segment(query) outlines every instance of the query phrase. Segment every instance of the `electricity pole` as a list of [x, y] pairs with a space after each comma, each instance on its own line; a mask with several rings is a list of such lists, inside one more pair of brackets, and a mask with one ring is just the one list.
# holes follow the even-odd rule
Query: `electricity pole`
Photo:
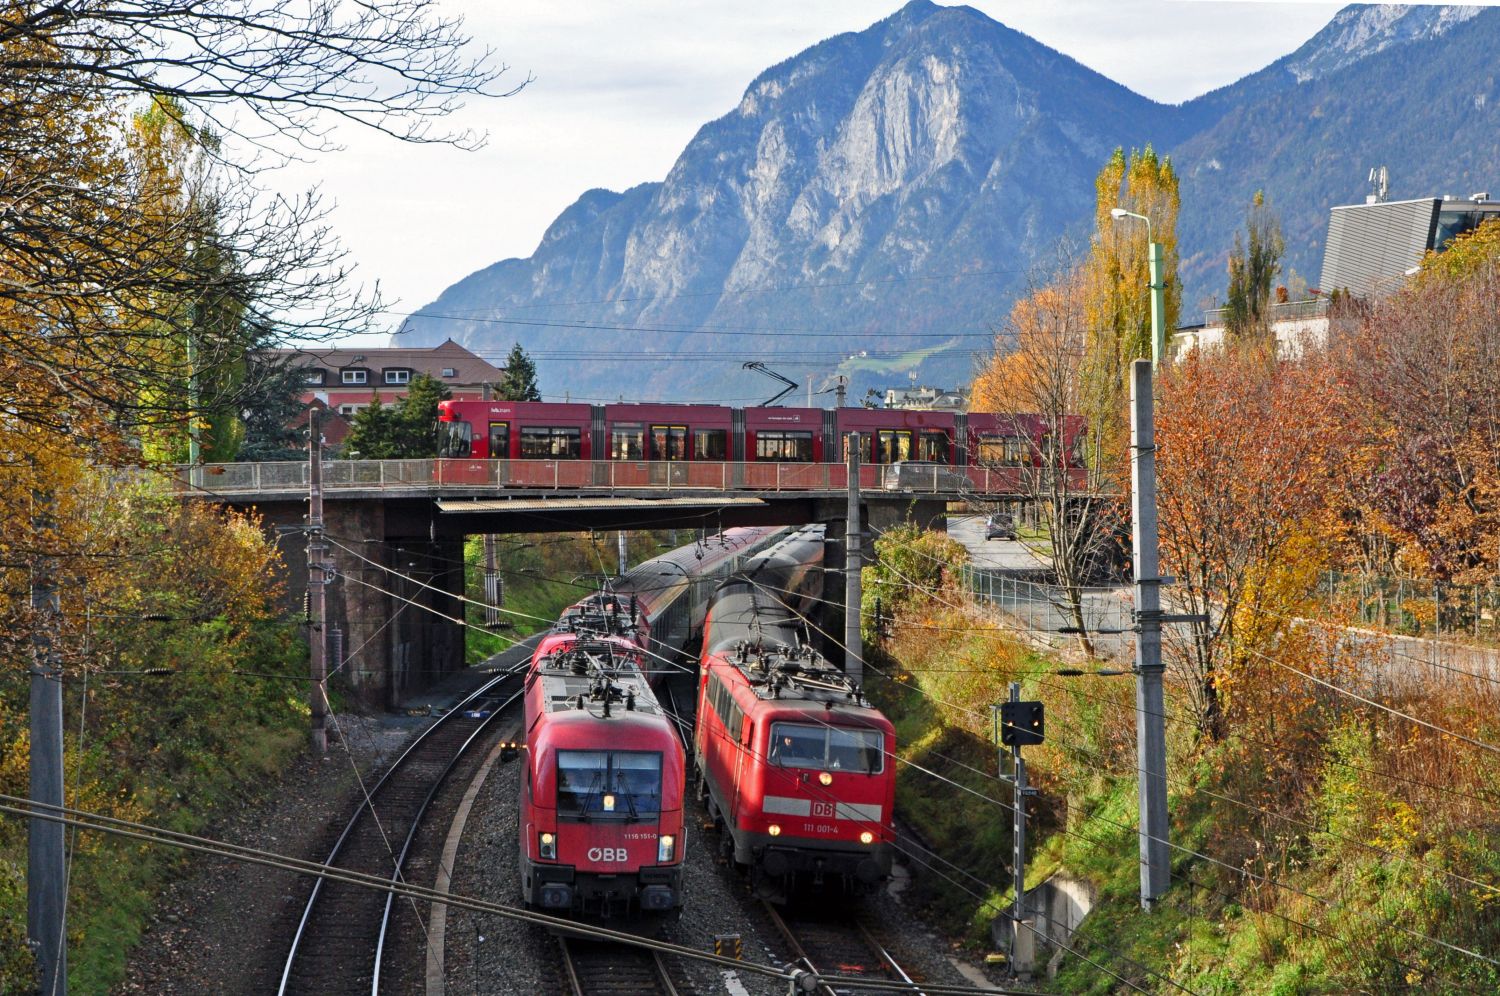
[[310, 677], [309, 698], [312, 748], [319, 753], [327, 753], [326, 718], [326, 685], [328, 644], [326, 546], [323, 540], [323, 505], [320, 432], [317, 407], [310, 407], [309, 413], [309, 513], [306, 534], [306, 552], [308, 576], [309, 608]]
[[[30, 799], [40, 810], [55, 818], [64, 804], [62, 670], [53, 640], [61, 613], [55, 585], [55, 563], [45, 548], [54, 542], [53, 494], [47, 486], [33, 485], [32, 534], [38, 549], [34, 556], [31, 581], [31, 605], [35, 613], [32, 638], [33, 658], [30, 679]], [[33, 817], [29, 821], [27, 885], [28, 911], [28, 941], [41, 967], [42, 992], [64, 996], [67, 991], [64, 825], [56, 820]]]
[[623, 577], [627, 570], [628, 564], [627, 533], [623, 530], [617, 530], [618, 575]]
[[1134, 360], [1131, 375], [1132, 531], [1136, 609], [1136, 635], [1137, 711], [1140, 883], [1141, 906], [1149, 911], [1170, 885], [1163, 677], [1161, 646], [1162, 619], [1158, 548], [1159, 543], [1155, 477], [1153, 368], [1149, 360]]
[[860, 628], [862, 593], [861, 509], [860, 494], [860, 451], [861, 437], [859, 433], [850, 433], [847, 438], [846, 566], [845, 615], [844, 637], [845, 655], [845, 673], [857, 688], [862, 686], [862, 640]]

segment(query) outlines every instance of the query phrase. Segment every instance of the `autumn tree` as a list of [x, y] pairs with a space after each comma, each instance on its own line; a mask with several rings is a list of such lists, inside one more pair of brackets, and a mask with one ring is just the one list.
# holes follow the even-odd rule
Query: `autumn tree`
[[1230, 338], [1237, 340], [1269, 340], [1271, 336], [1271, 319], [1272, 287], [1280, 267], [1285, 248], [1279, 220], [1266, 203], [1263, 192], [1257, 190], [1247, 213], [1244, 233], [1237, 233], [1228, 261], [1229, 281], [1226, 302], [1225, 327]]
[[542, 401], [536, 380], [537, 374], [535, 363], [518, 343], [514, 343], [505, 361], [504, 376], [495, 386], [495, 396], [501, 400], [520, 401]]
[[[1087, 351], [1089, 339], [1088, 275], [1079, 267], [1067, 268], [1014, 305], [1003, 333], [997, 338], [997, 353], [976, 378], [971, 401], [976, 411], [1015, 412], [1011, 437], [1026, 441], [1027, 450], [1018, 466], [996, 468], [1016, 475], [1018, 492], [1037, 513], [1046, 538], [1048, 563], [1084, 653], [1094, 653], [1084, 613], [1084, 590], [1110, 563], [1121, 519], [1122, 465], [1111, 456], [1117, 451], [1090, 437], [1102, 430], [1102, 422], [1085, 420]], [[1031, 452], [1031, 440], [1040, 437], [1041, 449]], [[1076, 459], [1086, 452], [1094, 454], [1090, 461]]]
[[1089, 336], [1087, 347], [1085, 415], [1102, 429], [1098, 440], [1123, 452], [1125, 435], [1124, 402], [1130, 361], [1151, 356], [1150, 279], [1147, 234], [1143, 225], [1132, 219], [1114, 220], [1110, 211], [1118, 207], [1151, 219], [1150, 238], [1163, 246], [1163, 279], [1166, 285], [1163, 324], [1168, 333], [1176, 327], [1181, 305], [1181, 288], [1176, 278], [1178, 255], [1176, 228], [1179, 205], [1178, 178], [1169, 158], [1159, 157], [1150, 145], [1140, 151], [1117, 148], [1096, 179], [1095, 233], [1084, 270]]
[[1320, 531], [1331, 446], [1337, 446], [1341, 435], [1330, 368], [1320, 361], [1278, 362], [1269, 347], [1195, 352], [1163, 372], [1159, 382], [1156, 421], [1157, 464], [1163, 572], [1177, 579], [1168, 596], [1185, 610], [1207, 620], [1169, 629], [1166, 635], [1203, 734], [1217, 738], [1223, 731], [1225, 689], [1252, 665], [1241, 639], [1248, 630], [1264, 637], [1283, 623], [1270, 579], [1291, 545]]

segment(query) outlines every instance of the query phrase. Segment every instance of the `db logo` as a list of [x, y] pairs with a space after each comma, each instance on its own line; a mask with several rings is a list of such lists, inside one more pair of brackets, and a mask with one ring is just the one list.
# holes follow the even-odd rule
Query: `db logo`
[[833, 818], [835, 814], [835, 804], [830, 802], [813, 802], [811, 805], [811, 815], [815, 818]]
[[587, 855], [588, 859], [593, 862], [625, 862], [627, 858], [627, 848], [600, 848], [596, 847], [588, 850]]

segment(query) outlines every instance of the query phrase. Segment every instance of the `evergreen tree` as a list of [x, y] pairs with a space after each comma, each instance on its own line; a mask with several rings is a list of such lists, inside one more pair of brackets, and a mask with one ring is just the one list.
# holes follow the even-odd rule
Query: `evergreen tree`
[[536, 380], [536, 367], [534, 362], [525, 352], [519, 344], [515, 343], [506, 360], [505, 373], [501, 380], [495, 385], [496, 396], [499, 400], [522, 401], [542, 401]]
[[241, 415], [245, 434], [236, 459], [249, 462], [298, 460], [306, 457], [306, 440], [296, 424], [304, 408], [301, 398], [307, 369], [267, 360], [264, 354], [250, 354], [247, 393]]
[[436, 427], [438, 402], [451, 396], [446, 385], [426, 374], [418, 374], [411, 379], [406, 396], [392, 406], [383, 405], [377, 391], [371, 404], [357, 412], [353, 420], [351, 431], [344, 444], [344, 456], [351, 458], [368, 459], [428, 459], [437, 456]]
[[1227, 293], [1225, 324], [1227, 335], [1234, 340], [1268, 340], [1271, 335], [1270, 313], [1272, 288], [1285, 248], [1279, 220], [1267, 205], [1262, 191], [1256, 191], [1247, 215], [1245, 235], [1237, 234], [1228, 262], [1229, 283]]

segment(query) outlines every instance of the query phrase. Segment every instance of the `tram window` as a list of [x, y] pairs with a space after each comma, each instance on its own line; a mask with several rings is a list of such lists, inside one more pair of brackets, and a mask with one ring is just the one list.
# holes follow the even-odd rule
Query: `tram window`
[[882, 464], [890, 464], [911, 459], [911, 435], [910, 431], [882, 430], [877, 433], [877, 446], [876, 461]]
[[509, 457], [509, 424], [505, 422], [490, 422], [489, 427], [489, 456], [493, 459], [503, 459]]
[[472, 426], [466, 421], [438, 422], [439, 440], [439, 455], [444, 458], [465, 458], [470, 456], [472, 447]]
[[662, 461], [678, 461], [686, 459], [687, 452], [687, 430], [685, 426], [653, 425], [651, 429], [652, 445], [652, 459]]
[[938, 431], [925, 431], [918, 434], [918, 448], [916, 459], [920, 461], [933, 462], [946, 464], [950, 462], [948, 437], [946, 433]]
[[694, 430], [694, 459], [702, 461], [723, 461], [728, 460], [727, 431], [722, 429]]
[[[860, 459], [862, 463], [871, 463], [871, 457], [873, 441], [869, 434], [862, 434], [860, 438]], [[851, 432], [843, 434], [842, 459], [846, 464], [849, 457]]]
[[641, 425], [621, 425], [614, 426], [611, 436], [610, 458], [614, 460], [644, 460], [644, 433]]
[[1019, 436], [1001, 436], [987, 435], [980, 437], [978, 447], [979, 461], [982, 465], [999, 466], [1019, 466], [1028, 462], [1030, 447], [1029, 440]]
[[756, 434], [756, 460], [787, 462], [813, 462], [813, 433], [804, 431], [761, 431]]
[[520, 459], [578, 459], [581, 455], [581, 430], [575, 427], [521, 427], [520, 432]]

